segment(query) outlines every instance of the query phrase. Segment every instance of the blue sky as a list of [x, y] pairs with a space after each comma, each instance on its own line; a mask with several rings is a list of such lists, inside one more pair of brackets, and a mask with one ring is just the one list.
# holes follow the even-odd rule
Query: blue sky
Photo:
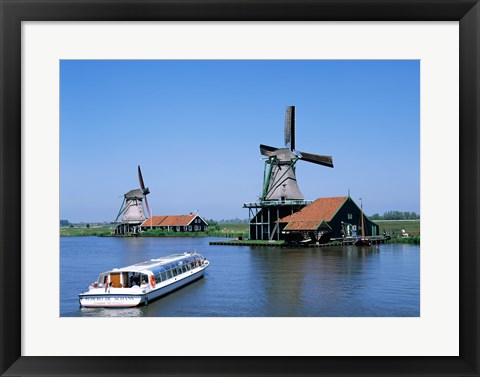
[[301, 161], [297, 162], [297, 181], [305, 199], [350, 194], [355, 201], [362, 197], [366, 214], [381, 213], [392, 210], [420, 212], [420, 62], [415, 60], [383, 61], [307, 61], [303, 60], [221, 61], [168, 61], [68, 60], [60, 62], [60, 218], [75, 222], [111, 221], [115, 219], [125, 192], [138, 187], [137, 165], [141, 166], [145, 183], [150, 188], [149, 203], [154, 215], [167, 214], [184, 214], [198, 210], [201, 216], [215, 219], [248, 218], [248, 210], [241, 208], [244, 202], [256, 201], [261, 192], [264, 163], [259, 152], [259, 143], [283, 148], [285, 106], [296, 105], [296, 146], [300, 151], [333, 156], [334, 169]]

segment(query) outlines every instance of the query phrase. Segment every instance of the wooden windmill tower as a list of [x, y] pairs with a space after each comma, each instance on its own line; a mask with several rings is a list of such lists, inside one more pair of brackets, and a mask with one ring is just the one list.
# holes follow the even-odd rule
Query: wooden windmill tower
[[115, 222], [122, 216], [121, 223], [116, 226], [115, 234], [119, 235], [132, 234], [136, 235], [140, 230], [140, 226], [146, 219], [145, 213], [143, 207], [143, 200], [145, 200], [145, 204], [150, 218], [151, 216], [150, 209], [148, 203], [147, 196], [150, 192], [149, 188], [145, 187], [140, 167], [138, 165], [138, 177], [140, 185], [140, 188], [131, 190], [124, 194], [124, 198], [120, 209], [117, 215]]
[[279, 225], [277, 220], [298, 211], [308, 204], [305, 200], [298, 186], [295, 169], [296, 163], [300, 160], [324, 166], [333, 168], [333, 160], [331, 156], [326, 156], [309, 153], [296, 150], [295, 137], [295, 106], [287, 106], [286, 110], [284, 134], [285, 138], [285, 145], [282, 149], [260, 144], [260, 153], [268, 158], [265, 161], [264, 176], [261, 196], [259, 201], [255, 203], [247, 203], [243, 206], [250, 209], [250, 239], [260, 239], [264, 240], [281, 239]]

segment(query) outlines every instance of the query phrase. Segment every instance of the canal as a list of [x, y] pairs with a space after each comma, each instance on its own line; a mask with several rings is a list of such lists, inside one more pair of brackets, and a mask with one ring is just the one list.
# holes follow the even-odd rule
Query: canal
[[[285, 248], [208, 245], [215, 238], [166, 238], [60, 237], [60, 315], [72, 317], [88, 316], [189, 317], [415, 317], [420, 315], [420, 246], [409, 244], [384, 244], [363, 248], [353, 246], [316, 248]], [[146, 307], [123, 309], [79, 308], [77, 294], [87, 289], [89, 283], [97, 279], [99, 273], [117, 267], [122, 267], [146, 260], [166, 255], [195, 249], [211, 262], [204, 278], [158, 300], [152, 302]]]

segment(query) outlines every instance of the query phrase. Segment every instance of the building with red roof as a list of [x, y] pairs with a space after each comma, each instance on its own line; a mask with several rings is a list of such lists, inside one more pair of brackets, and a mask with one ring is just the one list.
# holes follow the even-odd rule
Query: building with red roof
[[180, 232], [189, 232], [208, 231], [208, 223], [202, 218], [197, 214], [190, 214], [188, 215], [169, 215], [153, 216], [146, 220], [141, 224], [141, 230], [156, 229], [161, 229], [169, 231]]
[[[317, 242], [332, 238], [355, 237], [361, 235], [361, 220], [362, 212], [359, 206], [354, 202], [350, 196], [319, 198], [299, 211], [284, 217], [279, 220], [279, 225], [284, 239], [289, 240], [301, 240], [309, 239]], [[372, 236], [379, 235], [379, 226], [370, 220], [364, 215], [365, 236]], [[328, 237], [324, 236], [328, 233]]]

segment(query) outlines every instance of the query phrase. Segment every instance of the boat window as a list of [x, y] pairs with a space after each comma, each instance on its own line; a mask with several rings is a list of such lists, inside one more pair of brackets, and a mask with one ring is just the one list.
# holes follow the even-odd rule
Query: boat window
[[148, 283], [149, 280], [147, 275], [145, 274], [141, 274], [141, 284], [145, 284]]
[[162, 266], [156, 266], [158, 267], [154, 267], [150, 269], [152, 273], [156, 276], [160, 274], [160, 273], [165, 271], [165, 268]]

